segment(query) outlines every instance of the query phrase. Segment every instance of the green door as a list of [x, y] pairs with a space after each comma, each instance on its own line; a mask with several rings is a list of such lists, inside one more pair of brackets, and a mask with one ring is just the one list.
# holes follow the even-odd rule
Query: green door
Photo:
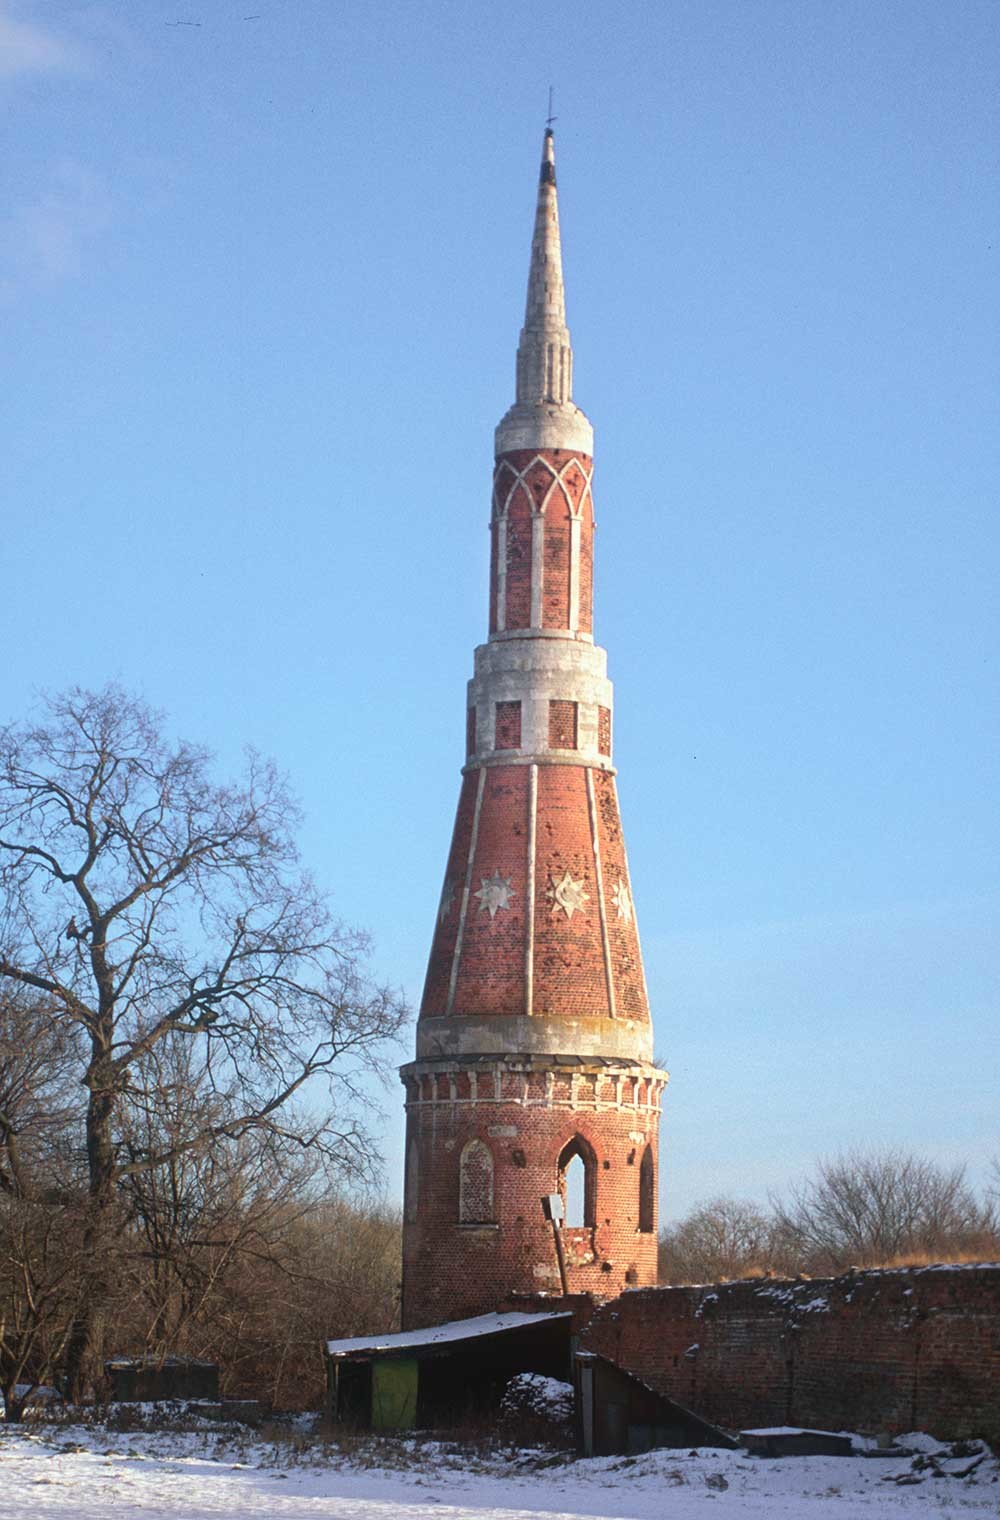
[[372, 1426], [376, 1429], [412, 1428], [416, 1422], [418, 1375], [418, 1362], [414, 1359], [378, 1359], [372, 1363]]

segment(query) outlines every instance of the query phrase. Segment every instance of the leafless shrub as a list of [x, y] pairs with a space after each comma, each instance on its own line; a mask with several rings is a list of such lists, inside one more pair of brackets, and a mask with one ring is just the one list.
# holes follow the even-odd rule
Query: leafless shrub
[[787, 1252], [810, 1272], [836, 1272], [852, 1265], [879, 1265], [909, 1259], [949, 1261], [959, 1257], [987, 1259], [998, 1251], [997, 1218], [991, 1204], [980, 1201], [967, 1185], [963, 1166], [947, 1167], [898, 1149], [871, 1152], [853, 1151], [818, 1164], [814, 1177], [794, 1188], [787, 1203], [775, 1203], [775, 1229]]
[[662, 1230], [659, 1237], [659, 1275], [661, 1281], [675, 1283], [710, 1282], [761, 1274], [782, 1263], [775, 1244], [773, 1218], [751, 1203], [721, 1196], [697, 1207], [677, 1223]]

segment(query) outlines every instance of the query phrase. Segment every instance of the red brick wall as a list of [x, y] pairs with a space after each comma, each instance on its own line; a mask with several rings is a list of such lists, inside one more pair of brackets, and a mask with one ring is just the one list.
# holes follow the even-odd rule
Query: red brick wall
[[591, 493], [588, 492], [581, 511], [580, 571], [579, 576], [579, 631], [592, 633], [593, 615], [593, 543], [594, 525]]
[[548, 628], [568, 629], [570, 622], [570, 513], [561, 491], [557, 490], [550, 499], [545, 515], [543, 577], [542, 626]]
[[[615, 1295], [631, 1283], [650, 1283], [656, 1273], [656, 1236], [639, 1232], [640, 1161], [647, 1139], [656, 1144], [658, 1113], [623, 1102], [618, 1108], [610, 1077], [601, 1073], [579, 1074], [573, 1089], [569, 1073], [554, 1073], [513, 1060], [478, 1068], [476, 1102], [471, 1099], [471, 1074], [457, 1067], [436, 1084], [407, 1080], [407, 1155], [412, 1142], [417, 1150], [415, 1183], [419, 1196], [418, 1219], [404, 1224], [404, 1328], [495, 1310], [510, 1293], [560, 1292], [551, 1226], [542, 1218], [541, 1197], [558, 1190], [558, 1157], [574, 1135], [583, 1138], [595, 1157], [595, 1225], [564, 1232], [571, 1291]], [[493, 1159], [493, 1226], [459, 1223], [460, 1161], [464, 1146], [474, 1137], [488, 1145]]]
[[900, 1432], [920, 1428], [943, 1440], [975, 1435], [995, 1439], [1000, 1436], [1000, 1264], [861, 1272], [832, 1279], [797, 1281], [760, 1280], [703, 1287], [651, 1288], [599, 1306], [581, 1336], [581, 1347], [600, 1352], [667, 1395], [730, 1429], [785, 1423], [832, 1429]]
[[550, 748], [576, 750], [578, 746], [578, 718], [577, 705], [575, 701], [560, 699], [550, 699], [549, 704], [549, 730], [548, 741]]
[[641, 1020], [649, 1018], [636, 920], [632, 901], [614, 775], [595, 770], [593, 774], [599, 843], [607, 904], [607, 921], [616, 999], [616, 1012], [619, 1017]]
[[521, 701], [501, 701], [496, 704], [494, 749], [499, 750], [517, 750], [521, 744]]
[[571, 574], [570, 519], [577, 515], [581, 521], [578, 587], [579, 602], [578, 627], [582, 632], [592, 631], [593, 513], [588, 478], [591, 459], [562, 450], [518, 450], [498, 458], [494, 478], [494, 506], [491, 526], [490, 633], [498, 628], [499, 549], [498, 520], [505, 513], [507, 520], [505, 630], [515, 630], [530, 627], [531, 532], [533, 515], [543, 515], [542, 627], [566, 629], [570, 624]]
[[[497, 766], [486, 771], [477, 845], [471, 875], [471, 886], [455, 995], [455, 1008], [466, 1014], [519, 1014], [524, 1012], [525, 906], [524, 898], [528, 800], [528, 770], [522, 766]], [[511, 883], [510, 906], [491, 916], [476, 895], [485, 879], [492, 879], [497, 872]]]
[[[587, 772], [582, 768], [558, 765], [539, 768], [538, 783], [536, 870], [534, 1012], [580, 1017], [610, 1016], [607, 981], [603, 954], [586, 785]], [[552, 901], [552, 889], [568, 869], [575, 883], [582, 881], [588, 895], [584, 906], [569, 917]]]
[[523, 486], [518, 486], [508, 510], [506, 542], [506, 610], [505, 625], [507, 629], [527, 628], [530, 624], [532, 541], [532, 507], [528, 494]]

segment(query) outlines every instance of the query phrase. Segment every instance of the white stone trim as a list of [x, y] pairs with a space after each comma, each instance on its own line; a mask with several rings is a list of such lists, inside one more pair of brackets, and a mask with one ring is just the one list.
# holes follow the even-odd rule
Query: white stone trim
[[[523, 486], [533, 513], [538, 512], [544, 515], [553, 492], [558, 484], [571, 516], [581, 516], [584, 503], [591, 494], [594, 468], [593, 463], [588, 466], [574, 453], [557, 469], [543, 454], [536, 452], [530, 461], [520, 471], [507, 459], [497, 459], [497, 474], [501, 465], [513, 475], [514, 479], [502, 500], [495, 484], [494, 491], [494, 508], [496, 517], [501, 518], [508, 516], [511, 500], [519, 486]], [[537, 464], [543, 466], [552, 478], [540, 507], [535, 505], [528, 489], [527, 477]], [[575, 506], [567, 489], [564, 477], [574, 468], [578, 469], [584, 480], [584, 489], [581, 495], [579, 506]]]
[[562, 405], [544, 401], [535, 403], [514, 403], [495, 430], [495, 453], [499, 455], [530, 448], [578, 450], [588, 455], [593, 454], [593, 427], [584, 413], [570, 401]]
[[598, 746], [598, 707], [613, 709], [613, 687], [606, 674], [607, 653], [593, 642], [571, 639], [556, 640], [522, 639], [491, 640], [475, 649], [474, 674], [467, 691], [467, 706], [477, 709], [476, 752], [466, 762], [494, 760], [494, 715], [497, 702], [518, 700], [521, 704], [521, 743], [517, 751], [504, 751], [504, 755], [549, 755], [549, 702], [556, 699], [576, 702], [578, 710], [577, 750], [560, 752], [565, 756], [611, 769], [611, 756], [601, 756]]

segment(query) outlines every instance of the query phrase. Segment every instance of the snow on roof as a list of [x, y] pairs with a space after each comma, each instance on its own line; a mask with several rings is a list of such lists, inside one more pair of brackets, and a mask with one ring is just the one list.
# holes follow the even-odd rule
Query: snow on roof
[[342, 1357], [358, 1353], [426, 1348], [515, 1330], [539, 1323], [572, 1319], [570, 1310], [538, 1313], [522, 1312], [493, 1313], [445, 1323], [424, 1329], [369, 1337], [358, 1337], [327, 1341], [326, 1346], [327, 1354], [332, 1357]]
[[797, 1436], [801, 1435], [845, 1437], [850, 1436], [852, 1432], [831, 1432], [808, 1427], [782, 1426], [774, 1426], [745, 1429], [741, 1429], [740, 1435], [764, 1437], [773, 1436]]

